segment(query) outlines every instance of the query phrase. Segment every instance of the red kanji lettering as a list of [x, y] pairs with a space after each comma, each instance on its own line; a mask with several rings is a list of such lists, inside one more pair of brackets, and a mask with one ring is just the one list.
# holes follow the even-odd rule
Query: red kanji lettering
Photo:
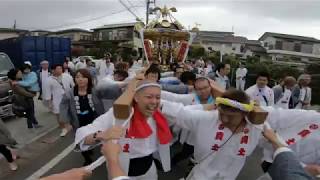
[[248, 140], [249, 140], [248, 136], [243, 136], [241, 139], [240, 145], [241, 144], [248, 144]]
[[306, 130], [303, 130], [297, 134], [300, 135], [302, 139], [303, 138], [307, 136], [307, 135], [311, 133], [310, 131], [305, 129]]
[[218, 129], [221, 130], [225, 129], [224, 128], [224, 125], [222, 124], [220, 124]]
[[220, 147], [219, 146], [218, 144], [214, 144], [211, 149], [211, 150], [216, 151], [218, 151]]
[[316, 124], [312, 124], [308, 127], [312, 130], [315, 130], [319, 128], [320, 127]]
[[216, 135], [215, 139], [218, 140], [222, 140], [224, 136], [224, 133], [222, 132], [217, 132]]
[[125, 144], [123, 147], [123, 152], [129, 153], [130, 151], [129, 152], [130, 145], [129, 144]]
[[295, 139], [293, 138], [289, 139], [285, 142], [289, 145], [294, 144], [295, 144]]
[[247, 134], [249, 133], [249, 129], [248, 128], [244, 128], [243, 131], [246, 135]]
[[245, 156], [245, 155], [246, 152], [244, 148], [240, 148], [237, 155], [240, 156]]

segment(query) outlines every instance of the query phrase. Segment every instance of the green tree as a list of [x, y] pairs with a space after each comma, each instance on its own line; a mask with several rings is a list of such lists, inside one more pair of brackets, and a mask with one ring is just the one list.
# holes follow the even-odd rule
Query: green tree
[[199, 45], [192, 45], [189, 47], [189, 51], [188, 53], [189, 57], [194, 58], [198, 58], [202, 57], [206, 55], [205, 48], [203, 46]]

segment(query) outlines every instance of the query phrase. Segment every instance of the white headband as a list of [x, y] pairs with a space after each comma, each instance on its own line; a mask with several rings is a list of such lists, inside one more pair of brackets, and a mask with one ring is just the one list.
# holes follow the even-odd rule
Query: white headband
[[208, 78], [208, 77], [200, 75], [197, 75], [196, 80], [201, 79], [205, 79], [209, 81], [211, 80]]
[[147, 84], [143, 84], [137, 87], [136, 86], [135, 92], [136, 92], [144, 88], [149, 87], [157, 87], [161, 88], [161, 86], [159, 84], [155, 83], [145, 83]]

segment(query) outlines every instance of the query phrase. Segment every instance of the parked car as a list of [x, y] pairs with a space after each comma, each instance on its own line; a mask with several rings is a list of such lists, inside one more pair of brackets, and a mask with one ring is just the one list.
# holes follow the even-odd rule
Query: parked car
[[11, 60], [7, 54], [0, 52], [0, 118], [5, 118], [9, 117], [14, 116], [14, 115], [12, 111], [12, 95], [13, 95], [9, 82], [7, 75], [8, 71], [14, 67], [13, 62], [12, 64]]

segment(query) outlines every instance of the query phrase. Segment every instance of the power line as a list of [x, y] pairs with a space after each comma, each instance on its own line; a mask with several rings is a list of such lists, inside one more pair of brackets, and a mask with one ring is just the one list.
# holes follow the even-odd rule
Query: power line
[[44, 29], [57, 29], [63, 27], [76, 25], [86, 23], [92, 21], [98, 20], [103, 18], [117, 14], [122, 13], [128, 10], [124, 9], [123, 9], [109, 14], [108, 14], [93, 18], [92, 18], [85, 20], [74, 23], [68, 24], [63, 24], [63, 25], [48, 27]]
[[[73, 23], [68, 23], [60, 25], [48, 27], [42, 28], [40, 29], [57, 29], [65, 27], [72, 26], [85, 23], [98, 20], [110, 16], [117, 14], [119, 14], [127, 11], [127, 9], [123, 9], [121, 10], [107, 14], [100, 16], [88, 19]], [[30, 28], [33, 29], [39, 29], [37, 28]], [[140, 6], [134, 6], [137, 7], [142, 7]]]
[[126, 11], [128, 11], [134, 16], [135, 16], [137, 20], [140, 19], [138, 20], [142, 19], [136, 15], [130, 8], [131, 7], [129, 7], [121, 0], [118, 1], [128, 10]]
[[145, 6], [145, 2], [144, 2], [141, 0], [139, 0], [139, 1], [143, 7]]
[[136, 8], [130, 0], [126, 0], [135, 11], [137, 13], [140, 15], [141, 15], [137, 8]]
[[[131, 1], [130, 0], [126, 0], [129, 4], [132, 8], [133, 7], [133, 5]], [[133, 8], [137, 13], [138, 13], [137, 9], [135, 8]]]

